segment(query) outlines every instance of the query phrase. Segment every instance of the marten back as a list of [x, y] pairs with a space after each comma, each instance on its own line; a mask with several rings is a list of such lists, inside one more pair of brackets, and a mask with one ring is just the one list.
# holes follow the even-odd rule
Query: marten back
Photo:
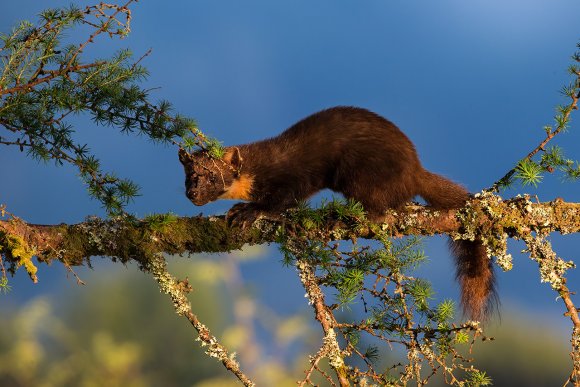
[[[350, 107], [335, 107], [314, 114], [300, 121], [276, 137], [266, 140], [238, 147], [246, 171], [257, 177], [252, 190], [252, 200], [273, 206], [280, 202], [281, 196], [272, 191], [288, 191], [287, 199], [297, 203], [325, 187], [361, 202], [370, 214], [383, 213], [385, 209], [399, 207], [420, 193], [416, 176], [423, 170], [412, 143], [394, 124], [382, 117], [365, 109]], [[282, 199], [283, 207], [294, 204]]]

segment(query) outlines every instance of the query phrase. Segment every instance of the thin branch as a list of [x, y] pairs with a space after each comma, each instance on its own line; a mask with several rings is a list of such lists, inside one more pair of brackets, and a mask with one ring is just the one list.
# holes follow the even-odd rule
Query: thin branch
[[13, 87], [5, 89], [0, 89], [0, 96], [7, 94], [13, 94], [17, 93], [21, 91], [29, 92], [37, 86], [44, 83], [47, 83], [60, 76], [73, 72], [77, 72], [81, 70], [102, 66], [105, 62], [101, 61], [83, 65], [69, 66], [61, 68], [63, 69], [46, 71], [45, 70], [44, 74], [49, 74], [41, 78], [32, 78], [29, 82]]
[[348, 370], [344, 362], [344, 356], [340, 348], [334, 328], [337, 324], [334, 316], [331, 310], [325, 303], [325, 297], [320, 287], [312, 266], [304, 259], [297, 261], [296, 266], [298, 270], [301, 282], [306, 291], [309, 302], [313, 307], [315, 311], [315, 317], [322, 326], [324, 333], [323, 345], [319, 353], [329, 359], [329, 363], [336, 373], [340, 387], [350, 386], [348, 379]]
[[[548, 131], [545, 137], [536, 148], [529, 152], [527, 156], [521, 160], [530, 160], [539, 152], [545, 150], [545, 146], [557, 135], [564, 131], [569, 120], [571, 112], [578, 109], [578, 101], [580, 98], [580, 91], [571, 93], [569, 96], [571, 100], [570, 104], [563, 109], [563, 113], [556, 129]], [[513, 176], [517, 171], [517, 166], [507, 172], [503, 177], [498, 180], [489, 188], [485, 191], [497, 192], [501, 186], [509, 182]], [[575, 88], [577, 91], [580, 87], [580, 72], [577, 72], [575, 82], [576, 86]]]
[[[99, 28], [94, 32], [90, 36], [84, 43], [80, 44], [78, 48], [65, 67], [67, 68], [71, 66], [81, 52], [83, 52], [84, 48], [95, 41], [94, 40], [97, 36], [106, 31], [110, 21], [116, 20], [116, 16], [120, 13], [125, 13], [127, 20], [124, 27], [128, 30], [131, 17], [131, 12], [128, 7], [132, 3], [136, 2], [138, 0], [130, 0], [122, 6], [108, 4], [102, 3], [96, 6], [90, 6], [86, 8], [85, 13], [90, 13], [93, 9], [107, 17], [107, 21], [103, 22]], [[102, 9], [104, 7], [115, 9], [113, 14], [106, 16]], [[91, 25], [94, 27], [98, 27], [98, 25], [87, 22], [85, 23]], [[117, 21], [119, 25], [123, 25], [121, 22]]]
[[573, 366], [572, 371], [565, 385], [572, 383], [576, 386], [580, 386], [580, 318], [578, 314], [578, 310], [575, 306], [571, 298], [571, 293], [566, 285], [566, 280], [565, 276], [566, 270], [576, 266], [571, 262], [566, 262], [559, 258], [553, 250], [550, 243], [542, 236], [525, 236], [524, 238], [530, 257], [538, 263], [542, 282], [548, 282], [563, 300], [567, 310], [565, 315], [569, 317], [573, 324], [573, 330], [571, 339], [572, 349], [570, 355], [573, 361]]
[[244, 386], [252, 387], [256, 384], [241, 370], [240, 365], [235, 359], [235, 353], [229, 353], [226, 347], [219, 343], [216, 337], [212, 335], [210, 331], [191, 310], [191, 304], [186, 296], [191, 290], [188, 281], [179, 281], [167, 271], [166, 262], [162, 254], [157, 254], [145, 265], [145, 269], [149, 271], [157, 281], [161, 291], [170, 296], [177, 314], [186, 318], [191, 324], [197, 332], [198, 337], [195, 341], [199, 341], [202, 347], [206, 348], [205, 353], [209, 356], [215, 358], [221, 362], [227, 370], [231, 372], [241, 381]]
[[[311, 379], [312, 374], [316, 370], [321, 370], [318, 366], [319, 362], [326, 356], [326, 351], [324, 346], [319, 349], [316, 356], [310, 356], [310, 363], [311, 365], [309, 369], [305, 371], [305, 376], [303, 380], [297, 383], [299, 387], [303, 387], [307, 385], [314, 385]], [[330, 385], [336, 385], [332, 379], [326, 375]]]

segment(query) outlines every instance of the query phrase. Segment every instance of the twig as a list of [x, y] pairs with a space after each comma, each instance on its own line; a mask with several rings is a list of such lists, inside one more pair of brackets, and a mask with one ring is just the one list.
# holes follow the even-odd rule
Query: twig
[[[571, 112], [578, 109], [578, 101], [580, 98], [580, 91], [577, 90], [580, 88], [580, 72], [576, 72], [575, 89], [569, 96], [572, 100], [568, 106], [563, 109], [563, 113], [556, 129], [552, 131], [552, 130], [546, 133], [546, 138], [522, 160], [531, 160], [531, 158], [539, 152], [544, 150], [548, 142], [552, 140], [555, 136], [564, 131], [569, 120]], [[517, 166], [510, 170], [501, 178], [494, 183], [491, 187], [486, 189], [486, 191], [497, 192], [500, 186], [504, 185], [509, 182], [517, 170]]]
[[142, 61], [151, 54], [153, 49], [151, 48], [146, 52], [134, 63], [133, 64], [131, 68], [131, 71], [134, 71], [135, 69], [139, 64]]
[[[101, 8], [106, 7], [117, 9], [110, 16], [106, 16], [108, 20], [100, 24], [101, 25], [84, 43], [80, 44], [74, 55], [73, 54], [71, 58], [66, 66], [66, 67], [70, 67], [75, 60], [88, 44], [92, 43], [97, 36], [106, 31], [109, 24], [109, 21], [116, 20], [116, 16], [120, 13], [126, 13], [127, 21], [125, 27], [128, 31], [129, 27], [129, 22], [131, 18], [131, 12], [127, 6], [137, 0], [130, 0], [122, 6], [115, 5], [111, 5], [102, 3], [96, 6], [90, 6], [86, 8], [85, 13], [91, 13], [92, 9], [94, 9], [104, 15], [105, 15]], [[117, 21], [119, 25], [124, 25], [118, 21]], [[90, 25], [91, 23], [84, 21]], [[94, 25], [92, 26], [96, 27], [99, 25]]]
[[102, 65], [104, 62], [99, 61], [94, 63], [83, 65], [71, 66], [67, 66], [61, 69], [57, 70], [46, 71], [47, 76], [41, 78], [37, 78], [26, 83], [13, 87], [5, 89], [0, 89], [0, 96], [6, 94], [14, 94], [20, 91], [24, 91], [28, 92], [35, 87], [41, 84], [50, 82], [52, 80], [60, 76], [73, 72], [77, 72], [81, 70], [97, 67]]
[[[313, 385], [315, 384], [310, 380], [312, 373], [316, 370], [320, 370], [318, 364], [322, 358], [326, 357], [326, 351], [324, 346], [320, 348], [315, 357], [311, 356], [310, 359], [311, 367], [305, 371], [306, 376], [302, 381], [298, 382], [298, 387], [302, 387], [308, 384]], [[327, 378], [331, 385], [335, 385], [331, 378]]]
[[64, 265], [68, 272], [69, 271], [75, 277], [78, 285], [86, 285], [85, 282], [80, 279], [80, 278], [72, 268], [70, 265], [65, 263]]

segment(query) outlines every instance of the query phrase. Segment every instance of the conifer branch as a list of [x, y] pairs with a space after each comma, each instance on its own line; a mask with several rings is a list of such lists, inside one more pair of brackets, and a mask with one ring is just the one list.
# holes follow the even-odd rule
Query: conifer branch
[[[74, 128], [67, 120], [68, 115], [84, 112], [89, 114], [97, 124], [120, 127], [121, 131], [142, 133], [157, 142], [181, 144], [181, 138], [189, 133], [197, 144], [204, 142], [193, 120], [172, 114], [171, 104], [162, 101], [156, 104], [150, 101], [149, 92], [137, 84], [147, 76], [147, 71], [139, 63], [150, 54], [151, 49], [132, 63], [129, 50], [120, 51], [111, 58], [83, 63], [81, 53], [102, 34], [122, 38], [130, 32], [131, 12], [128, 7], [137, 0], [131, 0], [122, 5], [102, 3], [81, 10], [73, 6], [67, 9], [46, 10], [41, 15], [41, 21], [36, 25], [25, 21], [10, 34], [2, 38], [0, 77], [0, 125], [10, 133], [0, 137], [0, 144], [19, 147], [33, 157], [43, 161], [54, 160], [58, 166], [67, 163], [77, 167], [92, 196], [101, 202], [110, 215], [123, 215], [126, 205], [138, 195], [138, 187], [130, 181], [102, 171], [99, 160], [91, 154], [86, 144], [78, 144], [73, 140]], [[58, 42], [61, 36], [79, 24], [91, 27], [89, 37], [76, 45], [63, 46]]]
[[[580, 52], [577, 52], [571, 57], [577, 64], [570, 65], [569, 72], [574, 78], [570, 85], [562, 88], [562, 94], [570, 98], [569, 104], [565, 106], [559, 106], [557, 109], [558, 113], [555, 117], [556, 127], [548, 126], [544, 127], [547, 136], [514, 167], [507, 172], [503, 177], [498, 180], [489, 188], [485, 191], [498, 192], [501, 187], [510, 186], [512, 179], [517, 173], [523, 163], [531, 161], [533, 157], [541, 151], [546, 152], [546, 145], [555, 137], [559, 134], [567, 130], [571, 114], [574, 110], [578, 110], [578, 101], [580, 98]], [[547, 172], [553, 172], [553, 166], [548, 164], [542, 166]], [[580, 42], [576, 45], [580, 49]], [[527, 183], [524, 175], [524, 183]]]

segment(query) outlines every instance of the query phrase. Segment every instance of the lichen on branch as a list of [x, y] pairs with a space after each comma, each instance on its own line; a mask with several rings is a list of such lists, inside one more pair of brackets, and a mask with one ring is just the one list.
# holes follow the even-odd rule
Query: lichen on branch
[[[0, 220], [0, 231], [3, 238], [0, 244], [5, 261], [15, 270], [21, 259], [8, 254], [16, 246], [23, 252], [16, 255], [26, 257], [31, 251], [40, 263], [56, 260], [72, 266], [90, 264], [91, 257], [103, 256], [123, 262], [135, 261], [139, 262], [146, 256], [157, 253], [176, 254], [186, 254], [202, 252], [226, 252], [239, 249], [245, 244], [260, 244], [276, 242], [278, 230], [282, 227], [292, 227], [291, 222], [263, 219], [256, 223], [253, 228], [243, 230], [229, 227], [224, 217], [178, 217], [172, 214], [169, 226], [160, 226], [149, 218], [141, 220], [123, 216], [107, 219], [92, 217], [81, 223], [76, 224], [40, 225], [30, 224], [16, 217], [6, 220]], [[325, 232], [331, 239], [374, 238], [386, 235], [390, 236], [450, 234], [455, 238], [471, 239], [477, 233], [486, 243], [494, 255], [505, 242], [506, 237], [522, 239], [533, 232], [545, 235], [554, 232], [566, 234], [580, 231], [580, 204], [560, 201], [533, 203], [527, 196], [504, 201], [497, 195], [489, 195], [472, 200], [466, 208], [456, 211], [434, 211], [424, 207], [413, 205], [399, 211], [387, 211], [384, 224], [373, 224], [365, 221], [353, 223], [340, 218], [333, 212], [318, 213], [320, 224], [305, 220], [305, 234], [315, 236]]]

